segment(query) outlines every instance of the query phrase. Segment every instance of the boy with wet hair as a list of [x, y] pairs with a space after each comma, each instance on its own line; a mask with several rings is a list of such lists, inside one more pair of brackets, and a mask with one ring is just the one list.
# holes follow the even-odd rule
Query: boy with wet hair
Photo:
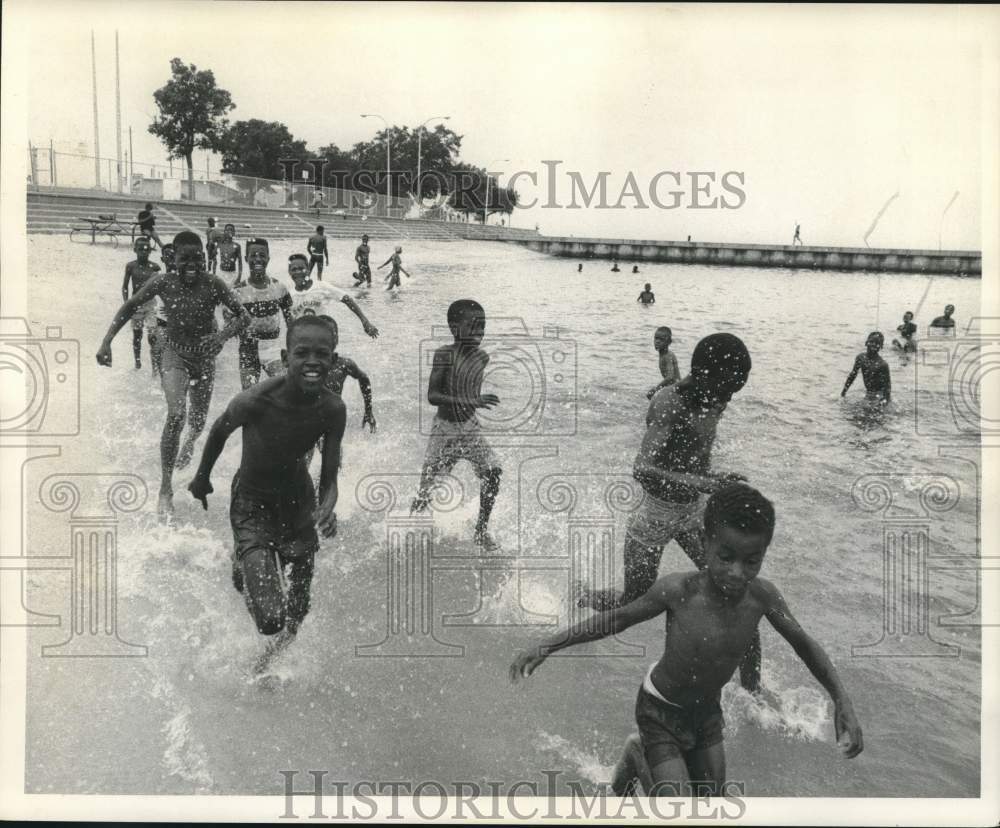
[[[746, 384], [752, 365], [748, 350], [742, 340], [730, 333], [716, 333], [701, 339], [694, 349], [689, 376], [653, 395], [646, 417], [647, 430], [633, 465], [633, 475], [644, 491], [643, 501], [630, 517], [624, 543], [624, 591], [619, 596], [614, 589], [596, 590], [581, 587], [578, 605], [604, 612], [631, 602], [646, 592], [655, 582], [664, 547], [673, 539], [700, 570], [706, 565], [699, 526], [706, 502], [706, 496], [733, 482], [745, 479], [739, 474], [710, 472], [711, 453], [715, 440], [718, 423], [732, 396]], [[754, 636], [740, 669], [744, 688], [757, 692], [760, 682], [760, 657], [759, 638]]]
[[[236, 287], [242, 284], [243, 258], [240, 244], [235, 241], [236, 232], [235, 225], [226, 223], [222, 239], [218, 245], [219, 268], [230, 287]], [[231, 276], [236, 271], [236, 277]]]
[[482, 408], [491, 409], [500, 402], [495, 394], [481, 394], [482, 379], [489, 357], [479, 346], [484, 336], [486, 318], [484, 308], [475, 300], [463, 299], [452, 303], [447, 312], [448, 325], [454, 337], [454, 344], [439, 347], [435, 352], [428, 386], [427, 401], [437, 409], [426, 451], [418, 493], [411, 506], [411, 514], [424, 511], [430, 503], [432, 489], [438, 476], [449, 472], [462, 458], [472, 464], [480, 481], [480, 507], [473, 541], [489, 552], [500, 548], [488, 532], [488, 523], [499, 488], [502, 470], [491, 448], [482, 434], [476, 410]]
[[934, 318], [930, 324], [930, 328], [941, 329], [951, 332], [954, 336], [955, 330], [955, 322], [952, 316], [955, 310], [955, 305], [949, 304], [945, 306], [943, 315]]
[[885, 403], [890, 402], [891, 390], [891, 380], [889, 366], [879, 354], [884, 345], [884, 337], [882, 333], [876, 331], [869, 334], [866, 340], [866, 351], [857, 356], [841, 393], [841, 397], [845, 396], [860, 370], [865, 385], [867, 400]]
[[641, 303], [645, 306], [655, 303], [655, 295], [651, 290], [651, 283], [646, 283], [643, 290], [639, 295], [636, 301]]
[[753, 487], [738, 483], [722, 487], [710, 497], [704, 513], [705, 565], [697, 572], [673, 573], [660, 579], [638, 599], [603, 616], [595, 615], [520, 653], [509, 669], [513, 683], [531, 675], [548, 655], [564, 648], [618, 634], [632, 626], [662, 614], [667, 617], [663, 657], [650, 667], [639, 689], [635, 712], [639, 735], [630, 737], [611, 783], [615, 795], [633, 794], [638, 780], [647, 796], [719, 795], [726, 780], [721, 690], [734, 674], [763, 617], [786, 640], [833, 700], [835, 738], [845, 757], [853, 758], [863, 750], [863, 735], [850, 698], [824, 649], [799, 626], [778, 589], [758, 575], [773, 535], [775, 519], [773, 505]]
[[[158, 335], [161, 351], [161, 381], [167, 405], [167, 416], [160, 442], [161, 476], [158, 509], [161, 519], [173, 514], [172, 475], [174, 468], [182, 469], [189, 463], [194, 451], [194, 444], [204, 428], [214, 386], [215, 358], [228, 338], [239, 333], [249, 322], [249, 316], [222, 280], [207, 274], [201, 239], [195, 232], [183, 231], [174, 237], [176, 269], [152, 277], [117, 311], [96, 355], [98, 364], [110, 367], [112, 363], [111, 343], [118, 332], [143, 304], [158, 297], [162, 299], [166, 323]], [[231, 310], [231, 318], [223, 330], [218, 330], [214, 312], [220, 304]], [[186, 421], [188, 428], [187, 438], [181, 446], [181, 436]], [[190, 416], [187, 407], [190, 398]]]
[[654, 333], [654, 348], [659, 355], [659, 369], [661, 373], [661, 382], [647, 392], [647, 399], [651, 399], [659, 389], [676, 383], [680, 378], [680, 372], [675, 354], [669, 348], [672, 342], [672, 329], [666, 326], [659, 326]]
[[307, 275], [311, 277], [314, 266], [317, 267], [317, 279], [321, 281], [322, 277], [324, 262], [329, 266], [329, 254], [327, 244], [327, 240], [324, 234], [324, 227], [321, 225], [317, 225], [315, 234], [310, 237], [307, 246], [310, 256], [308, 273]]
[[[230, 518], [234, 539], [233, 578], [261, 635], [270, 637], [252, 672], [263, 673], [273, 658], [292, 641], [308, 611], [315, 554], [320, 546], [316, 528], [326, 537], [333, 537], [337, 530], [338, 471], [346, 416], [343, 401], [325, 387], [337, 344], [335, 329], [320, 318], [305, 316], [290, 324], [282, 357], [285, 374], [264, 381], [237, 395], [211, 428], [196, 476], [187, 488], [207, 510], [207, 495], [214, 491], [210, 481], [211, 471], [232, 432], [242, 427], [242, 458], [231, 488]], [[304, 457], [322, 436], [323, 444], [319, 505]], [[282, 590], [282, 572], [287, 568], [288, 592]]]
[[[133, 296], [156, 273], [160, 271], [159, 265], [149, 261], [151, 250], [151, 242], [146, 236], [140, 235], [133, 243], [136, 259], [126, 265], [122, 290], [122, 302], [128, 301], [130, 284]], [[156, 331], [156, 300], [152, 299], [136, 310], [132, 318], [133, 346], [135, 369], [141, 369], [141, 349], [143, 332], [146, 331], [151, 358], [154, 362], [154, 375], [156, 371], [154, 352]]]

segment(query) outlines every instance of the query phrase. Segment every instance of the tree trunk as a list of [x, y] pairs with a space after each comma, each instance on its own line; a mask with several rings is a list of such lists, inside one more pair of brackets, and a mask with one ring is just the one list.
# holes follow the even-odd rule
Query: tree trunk
[[193, 152], [185, 154], [185, 158], [188, 171], [188, 197], [189, 201], [195, 201], [195, 189], [193, 175]]

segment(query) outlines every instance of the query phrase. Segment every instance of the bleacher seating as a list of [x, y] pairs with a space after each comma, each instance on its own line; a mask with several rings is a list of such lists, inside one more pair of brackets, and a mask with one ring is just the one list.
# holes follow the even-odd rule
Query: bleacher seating
[[[254, 234], [276, 239], [305, 237], [311, 234], [317, 224], [323, 224], [327, 237], [358, 239], [365, 232], [375, 239], [402, 241], [412, 240], [451, 241], [469, 239], [503, 241], [538, 237], [536, 231], [493, 226], [420, 220], [384, 218], [342, 214], [327, 210], [319, 214], [314, 210], [289, 210], [180, 201], [156, 201], [156, 231], [165, 239], [184, 229], [191, 229], [204, 236], [208, 216], [215, 216], [219, 230], [228, 222], [236, 225], [238, 237], [244, 237]], [[68, 192], [28, 191], [27, 196], [27, 233], [69, 233], [79, 217], [113, 213], [126, 225], [133, 221], [148, 199], [127, 196], [103, 195], [88, 191]]]

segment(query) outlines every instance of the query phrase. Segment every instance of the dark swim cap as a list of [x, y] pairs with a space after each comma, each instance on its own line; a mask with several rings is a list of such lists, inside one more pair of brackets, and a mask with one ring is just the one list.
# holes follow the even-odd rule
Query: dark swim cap
[[746, 383], [752, 364], [748, 350], [740, 337], [727, 333], [716, 333], [703, 338], [697, 344], [691, 358], [691, 374], [705, 376], [724, 385], [728, 388], [738, 390]]

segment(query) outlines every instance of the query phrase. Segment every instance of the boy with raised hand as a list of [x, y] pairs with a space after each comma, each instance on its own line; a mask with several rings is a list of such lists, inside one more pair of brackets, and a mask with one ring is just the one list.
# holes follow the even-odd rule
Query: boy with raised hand
[[[237, 395], [211, 428], [197, 472], [187, 489], [207, 509], [207, 495], [212, 493], [211, 471], [231, 433], [242, 427], [242, 459], [231, 488], [230, 516], [235, 545], [232, 576], [261, 635], [270, 637], [254, 668], [255, 673], [263, 673], [272, 659], [293, 639], [308, 611], [315, 554], [319, 546], [316, 526], [325, 537], [332, 537], [338, 529], [335, 508], [338, 498], [337, 478], [346, 416], [343, 401], [325, 387], [338, 341], [334, 326], [316, 317], [303, 317], [290, 324], [282, 357], [285, 374], [266, 380]], [[304, 457], [322, 436], [323, 444], [319, 506]], [[288, 567], [288, 594], [282, 590], [282, 571]]]
[[[126, 265], [122, 290], [122, 301], [126, 302], [129, 298], [130, 286], [132, 295], [138, 292], [141, 288], [152, 276], [160, 271], [159, 265], [149, 261], [151, 250], [151, 240], [143, 235], [139, 235], [132, 244], [137, 258]], [[154, 375], [156, 371], [156, 358], [154, 354], [156, 330], [156, 300], [152, 299], [136, 310], [132, 318], [133, 348], [135, 368], [141, 369], [141, 353], [142, 337], [145, 329], [149, 345], [151, 359], [154, 363]]]
[[392, 268], [385, 279], [388, 283], [386, 290], [390, 290], [399, 287], [401, 284], [399, 273], [403, 273], [409, 278], [413, 278], [402, 266], [401, 260], [402, 246], [397, 246], [393, 255], [388, 258], [383, 264], [379, 266], [380, 270], [387, 265], [392, 264]]
[[[732, 482], [743, 479], [741, 475], [710, 472], [711, 454], [719, 421], [731, 397], [747, 383], [752, 361], [743, 341], [731, 333], [716, 333], [701, 339], [694, 349], [689, 376], [653, 395], [646, 417], [647, 430], [633, 465], [633, 475], [644, 491], [642, 503], [630, 517], [624, 543], [624, 591], [619, 596], [614, 589], [600, 590], [580, 589], [579, 606], [605, 611], [631, 602], [647, 591], [655, 581], [664, 547], [673, 539], [700, 570], [706, 566], [699, 527], [706, 500], [705, 496]], [[753, 637], [740, 673], [744, 688], [757, 692], [760, 682], [760, 638]]]
[[[207, 274], [202, 243], [198, 235], [190, 230], [175, 235], [173, 244], [176, 269], [153, 277], [117, 311], [96, 355], [98, 364], [110, 367], [112, 363], [111, 343], [118, 332], [142, 305], [157, 297], [162, 299], [166, 323], [158, 335], [161, 353], [162, 385], [167, 405], [167, 416], [160, 442], [161, 476], [158, 511], [162, 519], [173, 513], [172, 475], [174, 468], [184, 468], [192, 458], [195, 442], [205, 426], [214, 383], [215, 358], [228, 338], [240, 332], [249, 322], [249, 316], [222, 280]], [[232, 313], [229, 321], [220, 332], [215, 321], [215, 310], [222, 304]], [[179, 441], [186, 421], [188, 426], [187, 438], [182, 447]], [[191, 409], [188, 416], [187, 404], [189, 397]]]
[[646, 796], [719, 795], [726, 779], [721, 692], [734, 673], [764, 617], [789, 644], [833, 700], [835, 737], [843, 755], [851, 759], [863, 750], [863, 735], [849, 696], [825, 651], [796, 621], [777, 587], [758, 575], [773, 534], [775, 518], [772, 504], [752, 487], [737, 483], [721, 488], [710, 497], [704, 514], [705, 566], [698, 572], [674, 573], [661, 578], [642, 597], [605, 615], [593, 616], [520, 653], [509, 668], [513, 683], [531, 675], [549, 654], [577, 644], [616, 635], [630, 627], [661, 614], [667, 616], [664, 654], [648, 671], [639, 690], [635, 712], [640, 738], [631, 737], [611, 783], [614, 793], [620, 796], [633, 793], [636, 778], [642, 780]]
[[[236, 287], [242, 284], [243, 258], [240, 244], [235, 241], [236, 230], [234, 224], [225, 224], [222, 241], [218, 244], [219, 269], [224, 274], [223, 278], [229, 283], [230, 287]], [[236, 271], [236, 277], [231, 276]]]
[[669, 348], [672, 342], [672, 330], [666, 326], [659, 326], [654, 333], [654, 347], [659, 355], [659, 369], [661, 373], [661, 382], [647, 392], [647, 399], [651, 399], [659, 389], [674, 384], [681, 378], [676, 356]]
[[322, 281], [322, 277], [324, 262], [329, 266], [329, 254], [327, 244], [327, 240], [324, 234], [324, 227], [321, 225], [317, 225], [315, 234], [308, 241], [307, 248], [310, 254], [308, 274], [311, 277], [313, 266], [317, 266], [317, 279]]
[[379, 337], [379, 330], [368, 319], [356, 302], [344, 291], [327, 282], [316, 282], [311, 279], [307, 258], [304, 254], [292, 254], [289, 258], [288, 273], [294, 284], [294, 289], [291, 293], [292, 302], [291, 314], [294, 319], [304, 315], [327, 315], [333, 317], [333, 308], [338, 304], [345, 304], [360, 320], [367, 335], [373, 338]]
[[866, 340], [866, 352], [859, 354], [856, 358], [852, 369], [847, 378], [841, 394], [844, 398], [860, 370], [865, 386], [867, 399], [884, 403], [890, 402], [891, 390], [891, 380], [889, 366], [879, 354], [884, 344], [884, 337], [882, 333], [876, 331], [869, 334]]
[[488, 532], [488, 523], [499, 488], [502, 470], [491, 448], [483, 436], [475, 410], [482, 408], [491, 409], [500, 402], [495, 394], [481, 394], [482, 379], [489, 357], [480, 347], [485, 331], [485, 311], [479, 303], [469, 298], [452, 303], [448, 310], [447, 319], [455, 343], [437, 349], [434, 354], [432, 368], [428, 383], [427, 401], [438, 408], [426, 450], [418, 493], [411, 506], [411, 514], [424, 511], [430, 503], [431, 492], [437, 478], [449, 472], [459, 460], [465, 459], [473, 466], [480, 481], [480, 509], [473, 541], [489, 552], [500, 548]]

